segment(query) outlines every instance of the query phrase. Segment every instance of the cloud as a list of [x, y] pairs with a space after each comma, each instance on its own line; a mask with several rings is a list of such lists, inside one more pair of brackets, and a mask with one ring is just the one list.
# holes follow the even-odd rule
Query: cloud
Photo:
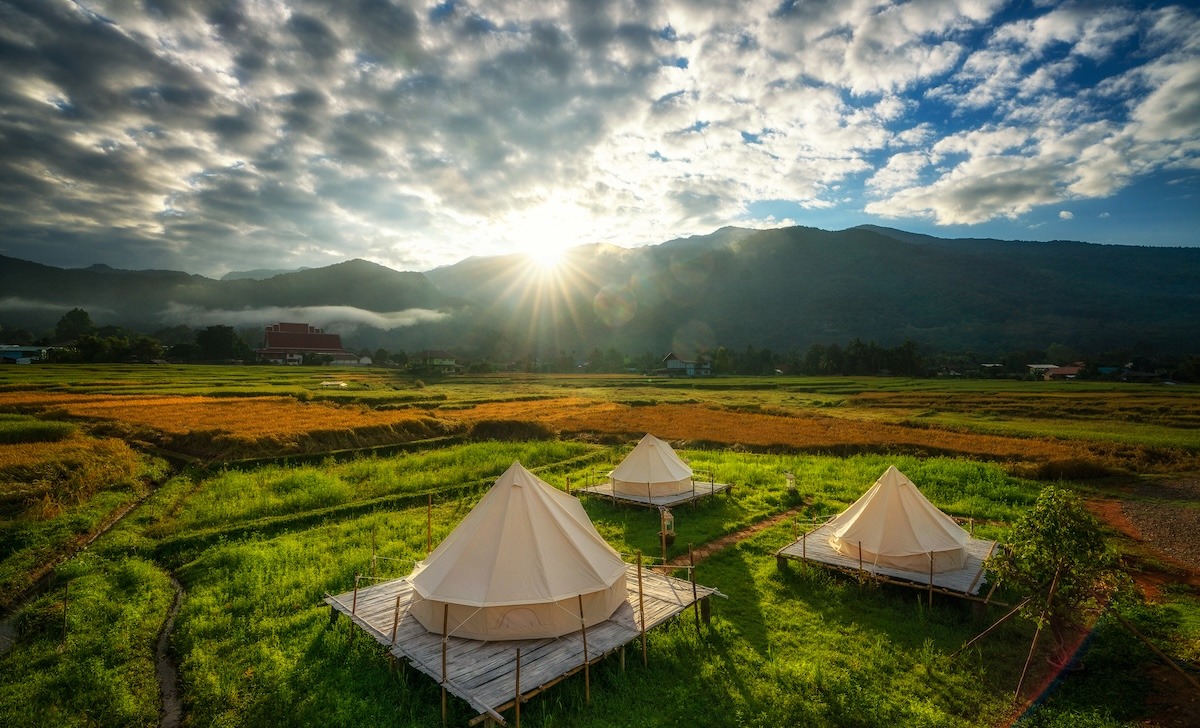
[[160, 314], [163, 321], [170, 325], [185, 324], [193, 326], [228, 325], [238, 327], [263, 326], [264, 322], [287, 321], [304, 321], [329, 331], [345, 333], [359, 326], [390, 330], [439, 321], [449, 317], [447, 313], [424, 309], [410, 309], [394, 312], [375, 312], [348, 306], [271, 307], [235, 310], [209, 309], [188, 305], [173, 303]]
[[1058, 217], [1063, 220], [1071, 220], [1074, 216], [1072, 212], [1063, 210], [1058, 213]]
[[812, 210], [854, 203], [875, 214], [973, 223], [1079, 198], [1109, 196], [1152, 171], [1196, 168], [1200, 15], [1185, 8], [1074, 4], [1014, 7], [999, 0], [851, 0], [835, 3], [741, 1], [600, 3], [536, 0], [419, 4], [397, 0], [144, 2], [48, 0], [0, 6], [0, 240], [9, 254], [53, 263], [175, 268], [218, 275], [229, 270], [326, 265], [354, 256], [415, 270], [522, 246], [530, 214], [563, 209], [556, 227], [562, 244], [593, 242], [633, 245], [704, 231], [739, 218], [758, 200], [784, 200]]
[[75, 308], [83, 308], [92, 314], [105, 315], [115, 313], [110, 309], [104, 307], [89, 305], [68, 305], [11, 296], [0, 299], [0, 310], [11, 312], [21, 311], [38, 312], [61, 312], [65, 313]]

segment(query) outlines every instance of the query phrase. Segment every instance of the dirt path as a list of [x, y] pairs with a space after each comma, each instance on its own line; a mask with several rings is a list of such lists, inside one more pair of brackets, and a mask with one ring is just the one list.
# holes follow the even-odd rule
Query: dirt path
[[[800, 513], [804, 506], [799, 506], [762, 520], [750, 526], [692, 549], [696, 564], [701, 563], [704, 559], [721, 550], [735, 544]], [[670, 566], [687, 566], [689, 560], [687, 556], [679, 556], [665, 562]]]
[[161, 701], [160, 714], [160, 724], [162, 728], [177, 728], [181, 725], [182, 711], [182, 701], [179, 693], [177, 671], [174, 663], [169, 654], [169, 645], [175, 619], [179, 610], [183, 593], [183, 587], [172, 574], [170, 578], [175, 593], [172, 604], [158, 638], [155, 656], [156, 675], [159, 683]]

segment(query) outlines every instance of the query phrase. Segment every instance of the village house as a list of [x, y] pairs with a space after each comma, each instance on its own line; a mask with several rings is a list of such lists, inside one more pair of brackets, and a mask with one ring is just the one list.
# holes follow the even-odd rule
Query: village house
[[441, 375], [462, 373], [464, 367], [458, 363], [455, 355], [443, 350], [424, 350], [410, 357], [408, 366], [409, 370], [415, 373], [432, 374], [441, 374]]
[[662, 361], [662, 365], [656, 373], [672, 376], [711, 376], [711, 362], [703, 357], [698, 357], [694, 360], [685, 359], [671, 352]]

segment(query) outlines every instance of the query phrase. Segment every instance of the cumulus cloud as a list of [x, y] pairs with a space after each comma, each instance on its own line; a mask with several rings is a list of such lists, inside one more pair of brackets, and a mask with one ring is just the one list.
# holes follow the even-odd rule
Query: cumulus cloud
[[545, 245], [596, 242], [633, 245], [704, 231], [740, 219], [757, 200], [784, 200], [812, 210], [850, 203], [875, 214], [963, 222], [981, 221], [1075, 198], [1109, 195], [1150, 171], [1197, 167], [1200, 15], [1182, 7], [1062, 4], [1015, 8], [1002, 0], [850, 0], [834, 3], [745, 0], [606, 2], [531, 0], [419, 3], [402, 0], [153, 2], [21, 0], [0, 5], [0, 247], [9, 254], [53, 264], [175, 268], [217, 275], [232, 269], [314, 267], [356, 256], [402, 269], [425, 269], [473, 255], [503, 252], [530, 245], [530, 216], [551, 219]]
[[358, 326], [364, 326], [386, 330], [404, 328], [445, 319], [449, 315], [443, 312], [424, 309], [410, 309], [394, 312], [377, 312], [346, 306], [270, 307], [237, 310], [211, 309], [188, 305], [172, 303], [161, 314], [162, 320], [169, 325], [185, 324], [193, 326], [230, 325], [241, 327], [248, 326], [261, 326], [263, 321], [306, 321], [326, 330], [344, 333]]
[[1058, 213], [1058, 217], [1063, 220], [1069, 220], [1073, 219], [1074, 215], [1069, 211], [1063, 210]]

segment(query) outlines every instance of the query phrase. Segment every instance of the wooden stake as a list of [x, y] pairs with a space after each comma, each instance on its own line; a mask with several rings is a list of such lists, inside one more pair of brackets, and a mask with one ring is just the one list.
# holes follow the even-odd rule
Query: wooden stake
[[667, 559], [667, 542], [666, 544], [667, 537], [665, 529], [665, 511], [660, 507], [660, 537], [663, 563], [665, 566]]
[[355, 577], [354, 586], [352, 605], [352, 610], [351, 615], [352, 617], [356, 615], [356, 610], [359, 582], [361, 575], [356, 573]]
[[1046, 607], [1044, 608], [1033, 638], [1031, 644], [1030, 650], [1015, 692], [1013, 699], [1015, 703], [1019, 698], [1022, 687], [1039, 639], [1045, 617], [1049, 610], [1056, 590], [1057, 584], [1062, 567], [1060, 566], [1056, 572], [1049, 591]]
[[62, 635], [62, 642], [64, 646], [67, 639], [68, 629], [68, 616], [69, 594], [69, 587], [70, 583], [68, 580], [64, 587], [64, 611]]
[[949, 657], [952, 659], [957, 655], [985, 637], [1014, 615], [1032, 599], [1030, 595], [1015, 606], [1011, 611], [1006, 614], [999, 620], [981, 633], [966, 643], [958, 650]]
[[581, 622], [581, 627], [583, 646], [583, 652], [585, 679], [585, 704], [590, 706], [590, 670], [586, 626], [582, 596], [580, 593], [578, 600]]
[[371, 559], [371, 574], [372, 578], [377, 577], [377, 570], [376, 566], [377, 562], [376, 547], [375, 528], [372, 526], [371, 535], [371, 550], [372, 554]]
[[637, 564], [640, 622], [643, 661], [644, 665], [648, 664], [645, 624], [644, 597], [642, 571], [642, 555], [639, 549], [637, 552]]
[[401, 596], [398, 594], [396, 598], [393, 626], [391, 633], [391, 644], [394, 646], [396, 639], [401, 600]]
[[699, 601], [697, 595], [697, 587], [695, 573], [695, 565], [693, 547], [690, 542], [688, 546], [689, 560], [689, 575], [692, 589], [693, 603], [697, 634], [699, 634], [700, 626]]
[[444, 727], [447, 722], [447, 693], [445, 685], [447, 680], [447, 656], [448, 634], [448, 612], [449, 604], [444, 602], [443, 619], [442, 661], [441, 691], [442, 711], [442, 723]]
[[1200, 690], [1200, 682], [1186, 672], [1172, 659], [1151, 643], [1149, 639], [1136, 629], [1135, 626], [1114, 610], [1113, 613], [1123, 626], [1124, 626], [1136, 637], [1148, 647], [1165, 663], [1181, 675], [1198, 690]]
[[520, 728], [520, 716], [521, 694], [520, 680], [521, 652], [519, 646], [516, 650], [515, 690], [515, 722], [516, 728]]
[[427, 556], [432, 550], [432, 492], [428, 495], [427, 518]]
[[802, 560], [806, 562], [807, 558], [806, 557], [806, 545], [807, 531], [805, 531], [801, 537], [802, 545]]
[[859, 574], [860, 582], [862, 578], [863, 564], [863, 559], [861, 545], [861, 540], [858, 543], [858, 554]]
[[928, 606], [932, 609], [933, 599], [934, 575], [934, 558], [933, 553], [931, 550], [929, 553], [929, 578], [928, 601]]

